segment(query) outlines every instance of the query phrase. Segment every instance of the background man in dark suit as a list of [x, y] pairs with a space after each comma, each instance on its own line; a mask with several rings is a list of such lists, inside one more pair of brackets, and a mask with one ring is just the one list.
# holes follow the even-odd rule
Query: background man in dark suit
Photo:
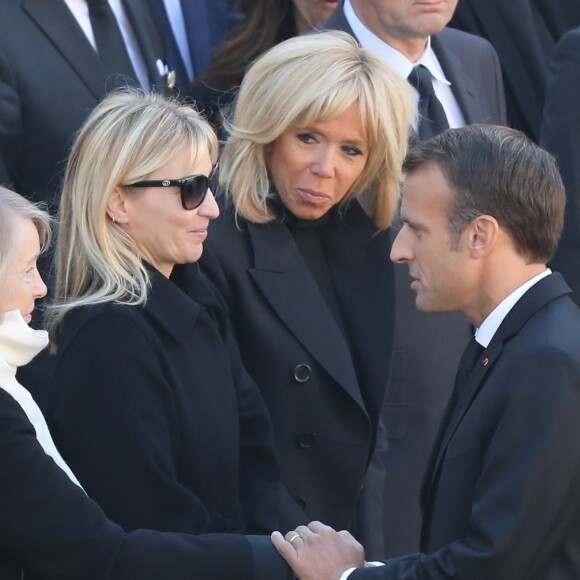
[[211, 60], [214, 48], [226, 37], [230, 27], [239, 16], [235, 9], [234, 0], [182, 0], [178, 1], [158, 0], [149, 0], [156, 15], [166, 43], [168, 64], [176, 71], [176, 84], [181, 89], [185, 88], [194, 78], [202, 74], [209, 65]]
[[417, 307], [425, 311], [459, 310], [478, 330], [462, 358], [453, 397], [445, 415], [423, 484], [422, 502], [424, 515], [420, 553], [392, 559], [371, 568], [361, 568], [344, 575], [349, 567], [362, 565], [361, 552], [345, 532], [337, 533], [317, 522], [289, 533], [290, 544], [277, 533], [272, 539], [303, 580], [375, 578], [386, 580], [440, 579], [485, 580], [572, 580], [580, 577], [580, 451], [575, 443], [580, 439], [580, 311], [568, 295], [569, 289], [560, 275], [551, 273], [546, 264], [554, 253], [563, 222], [566, 193], [552, 157], [515, 130], [501, 127], [474, 126], [448, 131], [411, 150], [403, 167], [407, 173], [401, 210], [404, 225], [394, 244], [391, 259], [408, 264]]
[[[389, 449], [386, 456], [387, 483], [385, 490], [385, 551], [390, 557], [418, 549], [421, 521], [419, 503], [420, 482], [442, 413], [450, 394], [459, 357], [469, 337], [470, 327], [458, 313], [423, 314], [414, 308], [414, 296], [409, 287], [405, 268], [395, 265], [395, 336], [393, 365], [384, 405], [383, 416], [389, 439]], [[382, 56], [401, 77], [407, 77], [416, 65], [424, 65], [431, 74], [433, 88], [445, 112], [449, 126], [456, 127], [474, 123], [505, 123], [505, 106], [499, 61], [491, 45], [480, 38], [445, 27], [453, 13], [458, 0], [447, 0], [434, 6], [403, 0], [346, 0], [325, 24], [326, 28], [342, 30], [354, 35], [362, 45]], [[398, 226], [391, 230], [395, 236]]]
[[580, 24], [580, 2], [567, 0], [495, 0], [461, 0], [449, 25], [489, 40], [497, 51], [502, 66], [506, 95], [508, 124], [524, 132], [538, 143], [549, 68], [555, 44], [565, 32]]
[[564, 35], [556, 47], [550, 70], [540, 140], [541, 145], [550, 151], [557, 158], [567, 194], [567, 204], [563, 234], [555, 256], [551, 263], [554, 268], [562, 272], [574, 292], [572, 298], [580, 305], [580, 108], [578, 102], [578, 95], [580, 91], [580, 26]]
[[83, 0], [0, 0], [0, 184], [10, 186], [35, 201], [46, 201], [52, 211], [56, 211], [61, 175], [74, 134], [90, 112], [108, 91], [126, 83], [140, 85], [146, 90], [153, 85], [165, 87], [162, 39], [146, 6], [141, 0], [114, 0], [111, 5], [136, 77], [120, 76], [121, 71], [106, 64], [100, 57], [87, 6]]

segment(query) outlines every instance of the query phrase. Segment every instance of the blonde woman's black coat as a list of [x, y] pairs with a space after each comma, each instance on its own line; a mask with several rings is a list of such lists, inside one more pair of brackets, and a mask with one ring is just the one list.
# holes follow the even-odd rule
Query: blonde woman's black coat
[[378, 231], [358, 202], [354, 200], [343, 213], [337, 211], [319, 230], [344, 329], [340, 328], [289, 229], [281, 221], [260, 225], [240, 220], [240, 230], [236, 226], [232, 210], [228, 209], [212, 224], [200, 264], [225, 298], [246, 368], [259, 386], [272, 418], [283, 483], [310, 519], [318, 519], [336, 528], [353, 530], [371, 554], [382, 553], [382, 491], [384, 484], [384, 470], [381, 459], [375, 451], [382, 403], [389, 377], [394, 322], [392, 265], [389, 259], [389, 231]]

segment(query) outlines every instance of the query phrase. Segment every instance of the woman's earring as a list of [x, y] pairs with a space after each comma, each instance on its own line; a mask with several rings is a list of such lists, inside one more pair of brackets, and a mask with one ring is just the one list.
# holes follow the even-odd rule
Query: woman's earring
[[113, 215], [111, 218], [113, 223], [116, 223], [116, 217]]

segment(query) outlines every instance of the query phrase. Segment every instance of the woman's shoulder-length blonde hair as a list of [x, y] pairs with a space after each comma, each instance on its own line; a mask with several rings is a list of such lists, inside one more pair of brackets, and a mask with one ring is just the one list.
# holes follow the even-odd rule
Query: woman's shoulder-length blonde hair
[[[17, 218], [29, 219], [34, 223], [39, 235], [41, 252], [45, 250], [50, 243], [51, 235], [51, 219], [48, 213], [39, 206], [33, 203], [22, 196], [7, 188], [0, 186], [0, 294], [4, 292], [7, 272], [16, 249], [15, 247], [16, 231], [18, 227]], [[2, 314], [0, 312], [0, 322]]]
[[306, 35], [290, 39], [275, 46], [255, 61], [244, 77], [236, 102], [233, 118], [225, 124], [229, 134], [220, 162], [222, 182], [232, 199], [237, 214], [254, 223], [267, 223], [275, 217], [268, 204], [272, 189], [268, 173], [266, 154], [267, 147], [286, 131], [307, 126], [315, 122], [335, 118], [355, 103], [358, 108], [362, 127], [368, 141], [368, 158], [364, 169], [344, 200], [360, 197], [366, 212], [379, 229], [385, 229], [389, 226], [396, 210], [402, 174], [401, 167], [406, 153], [409, 129], [415, 106], [412, 90], [407, 82], [396, 75], [382, 59], [362, 47], [348, 34], [334, 31]]
[[48, 327], [53, 339], [57, 336], [56, 330], [65, 315], [71, 308], [109, 302], [136, 305], [144, 303], [148, 295], [149, 276], [140, 258], [139, 250], [127, 231], [111, 220], [107, 213], [108, 202], [116, 187], [142, 180], [164, 165], [183, 147], [189, 146], [192, 156], [191, 163], [194, 167], [206, 150], [214, 163], [217, 157], [217, 139], [212, 129], [194, 108], [160, 95], [127, 88], [109, 95], [94, 109], [77, 135], [67, 164], [60, 203], [59, 222], [56, 250], [56, 284], [54, 301], [49, 308]]

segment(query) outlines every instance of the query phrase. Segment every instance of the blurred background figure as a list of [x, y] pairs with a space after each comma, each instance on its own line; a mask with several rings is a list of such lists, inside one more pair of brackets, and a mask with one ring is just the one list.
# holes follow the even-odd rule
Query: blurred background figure
[[196, 269], [180, 270], [181, 265], [197, 261], [202, 253], [209, 222], [220, 214], [213, 196], [217, 185], [217, 143], [213, 131], [195, 110], [159, 96], [126, 91], [109, 96], [96, 107], [76, 139], [67, 167], [61, 202], [56, 271], [56, 294], [48, 322], [56, 353], [55, 370], [49, 389], [48, 419], [57, 445], [90, 496], [100, 504], [109, 517], [129, 531], [141, 527], [191, 533], [267, 533], [282, 523], [277, 518], [280, 483], [270, 421], [258, 389], [243, 369], [218, 298]]
[[171, 578], [177, 580], [196, 578], [210, 580], [239, 577], [270, 580], [287, 578], [288, 570], [274, 550], [268, 536], [205, 535], [198, 537], [141, 530], [128, 534], [107, 519], [99, 508], [86, 494], [56, 448], [41, 412], [28, 391], [15, 377], [16, 369], [30, 360], [48, 343], [48, 333], [29, 328], [36, 301], [44, 296], [47, 289], [36, 267], [37, 258], [50, 242], [50, 219], [47, 213], [12, 191], [0, 186], [0, 512], [0, 577], [4, 580], [20, 580], [24, 578], [72, 580], [114, 580]]
[[220, 219], [213, 223], [201, 265], [227, 301], [245, 366], [260, 387], [271, 415], [285, 485], [299, 507], [303, 508], [310, 520], [317, 519], [341, 529], [351, 530], [365, 545], [369, 557], [383, 553], [382, 527], [384, 471], [380, 450], [384, 451], [385, 435], [379, 417], [391, 367], [394, 309], [393, 267], [388, 258], [390, 245], [388, 229], [396, 209], [401, 172], [414, 105], [410, 85], [393, 73], [385, 63], [346, 34], [334, 32], [299, 36], [281, 43], [256, 60], [243, 79], [221, 161], [224, 186], [228, 192]]
[[248, 67], [254, 59], [273, 46], [291, 37], [308, 32], [311, 28], [320, 26], [330, 15], [338, 4], [338, 0], [239, 0], [237, 6], [242, 19], [232, 30], [226, 42], [217, 50], [210, 66], [200, 78], [185, 92], [196, 104], [216, 130], [221, 130], [222, 114], [229, 109], [238, 88]]
[[233, 22], [240, 19], [234, 7], [234, 0], [149, 0], [162, 32], [166, 45], [168, 66], [175, 71], [175, 79], [176, 87], [183, 89], [196, 77], [202, 74], [210, 63], [213, 51], [225, 38]]
[[572, 298], [580, 305], [580, 109], [577, 96], [580, 89], [580, 26], [565, 34], [556, 46], [549, 73], [540, 140], [540, 144], [556, 156], [566, 190], [566, 209], [563, 233], [555, 256], [550, 264], [552, 268], [562, 273], [573, 291]]
[[480, 36], [489, 40], [497, 51], [501, 63], [506, 93], [508, 125], [523, 131], [537, 143], [540, 138], [540, 130], [550, 63], [556, 43], [565, 32], [580, 24], [580, 2], [567, 0], [512, 0], [508, 2], [501, 0], [460, 0], [450, 25], [457, 28]]
[[[437, 133], [447, 126], [457, 127], [473, 123], [489, 123], [504, 124], [506, 120], [502, 80], [498, 58], [488, 41], [447, 27], [458, 0], [447, 0], [435, 3], [419, 3], [412, 0], [345, 0], [324, 25], [328, 29], [342, 30], [354, 35], [361, 44], [384, 59], [400, 77], [412, 82], [422, 121], [415, 120], [413, 142]], [[411, 279], [406, 268], [398, 264], [394, 265], [396, 310], [393, 365], [383, 411], [383, 416], [388, 436], [389, 450], [386, 456], [386, 480], [384, 513], [385, 555], [394, 556], [418, 550], [421, 522], [419, 498], [421, 482], [440, 421], [451, 392], [458, 362], [471, 333], [470, 325], [457, 313], [424, 314], [415, 308], [415, 294], [410, 288]], [[391, 232], [393, 239], [401, 225], [396, 222]]]
[[37, 0], [26, 1], [0, 0], [0, 135], [0, 184], [12, 186], [30, 199], [47, 203], [51, 212], [56, 213], [63, 169], [75, 134], [96, 104], [110, 91], [119, 86], [133, 85], [148, 89], [153, 86], [162, 91], [167, 89], [163, 42], [149, 7], [140, 0], [113, 0], [109, 3], [96, 0]]

